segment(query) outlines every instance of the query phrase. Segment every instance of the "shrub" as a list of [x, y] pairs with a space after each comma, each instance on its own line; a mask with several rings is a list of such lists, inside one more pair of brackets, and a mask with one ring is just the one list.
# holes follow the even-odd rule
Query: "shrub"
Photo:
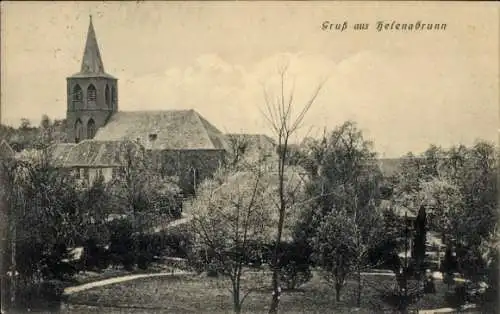
[[161, 244], [162, 252], [171, 257], [187, 258], [191, 254], [192, 246], [192, 241], [189, 233], [181, 231], [166, 231], [162, 233], [160, 238]]
[[123, 265], [124, 269], [131, 270], [135, 263], [135, 251], [134, 240], [132, 236], [132, 226], [130, 222], [122, 220], [115, 220], [110, 226], [111, 233], [109, 250], [110, 260], [114, 265]]
[[312, 277], [312, 273], [310, 269], [309, 265], [298, 265], [295, 261], [291, 261], [291, 262], [284, 266], [281, 270], [280, 274], [281, 278], [281, 282], [283, 282], [288, 290], [295, 289], [304, 284], [308, 282]]
[[60, 306], [64, 290], [64, 286], [63, 282], [56, 280], [50, 280], [37, 283], [32, 283], [18, 288], [16, 295], [16, 302], [15, 307], [22, 312], [32, 310], [54, 310]]
[[[310, 247], [307, 243], [300, 241], [294, 241], [290, 243], [281, 243], [279, 250], [279, 266], [281, 270], [280, 274], [281, 278], [280, 278], [286, 289], [295, 289], [307, 282], [313, 277], [310, 269], [311, 263], [311, 255], [312, 251]], [[267, 250], [271, 252], [275, 247], [271, 244]], [[271, 256], [268, 252], [267, 259]]]
[[104, 248], [97, 245], [97, 241], [92, 238], [85, 241], [84, 248], [82, 258], [83, 269], [89, 270], [104, 269], [108, 267], [109, 263], [109, 255], [108, 251]]
[[146, 270], [153, 261], [154, 257], [159, 249], [159, 244], [157, 235], [143, 234], [137, 235], [134, 240], [138, 243], [136, 247], [137, 249], [137, 265], [139, 269]]

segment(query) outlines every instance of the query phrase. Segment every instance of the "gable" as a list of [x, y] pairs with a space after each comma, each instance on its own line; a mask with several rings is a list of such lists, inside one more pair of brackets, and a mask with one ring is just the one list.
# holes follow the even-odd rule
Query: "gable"
[[4, 140], [3, 139], [1, 143], [0, 141], [0, 159], [4, 159], [13, 158], [15, 155], [15, 153], [11, 146]]

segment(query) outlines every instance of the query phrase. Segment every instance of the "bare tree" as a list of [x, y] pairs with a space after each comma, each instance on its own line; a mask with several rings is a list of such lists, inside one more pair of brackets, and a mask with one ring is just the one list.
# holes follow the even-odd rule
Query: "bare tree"
[[243, 294], [242, 281], [242, 275], [247, 264], [249, 256], [260, 254], [252, 244], [264, 242], [269, 236], [272, 225], [270, 213], [267, 209], [268, 198], [272, 192], [268, 185], [264, 170], [259, 164], [248, 171], [239, 171], [235, 172], [224, 169], [219, 172], [214, 180], [205, 181], [200, 187], [198, 194], [192, 205], [192, 217], [190, 229], [194, 237], [194, 244], [196, 261], [202, 266], [209, 267], [214, 271], [228, 278], [231, 283], [230, 289], [232, 296], [234, 313], [240, 313], [245, 299], [254, 287], [247, 287]]
[[286, 96], [285, 86], [287, 74], [288, 66], [283, 66], [279, 71], [280, 86], [278, 95], [274, 100], [270, 98], [266, 90], [264, 88], [265, 100], [265, 111], [262, 113], [269, 124], [277, 139], [278, 151], [278, 191], [279, 199], [275, 206], [279, 216], [276, 228], [277, 230], [275, 242], [275, 247], [272, 253], [272, 260], [271, 265], [273, 273], [272, 278], [273, 294], [271, 303], [269, 313], [277, 313], [279, 304], [279, 300], [280, 286], [279, 287], [280, 270], [278, 266], [279, 250], [283, 232], [286, 212], [292, 205], [286, 192], [287, 188], [286, 186], [285, 172], [290, 156], [290, 143], [292, 136], [296, 135], [297, 130], [301, 127], [304, 119], [307, 113], [315, 101], [324, 83], [319, 84], [313, 93], [300, 110], [295, 117], [293, 113], [294, 105], [294, 90], [295, 86], [293, 86], [288, 96]]

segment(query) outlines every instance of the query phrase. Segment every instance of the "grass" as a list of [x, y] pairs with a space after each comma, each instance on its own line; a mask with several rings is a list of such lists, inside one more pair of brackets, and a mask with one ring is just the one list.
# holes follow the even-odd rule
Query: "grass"
[[[123, 313], [176, 313], [227, 313], [232, 311], [231, 295], [228, 289], [229, 284], [226, 280], [215, 278], [210, 278], [202, 276], [179, 276], [148, 278], [102, 287], [74, 294], [69, 297], [69, 308], [67, 313], [86, 313], [90, 312]], [[357, 283], [352, 280], [348, 282], [342, 293], [342, 298], [341, 302], [336, 302], [334, 290], [318, 276], [314, 276], [311, 281], [295, 291], [284, 291], [281, 297], [280, 308], [283, 313], [363, 313], [390, 312], [390, 308], [381, 300], [380, 295], [385, 291], [391, 289], [394, 283], [394, 278], [385, 276], [373, 275], [363, 276], [364, 287], [362, 291], [361, 307], [356, 310], [356, 291]], [[257, 290], [249, 294], [243, 306], [243, 312], [250, 313], [267, 313], [271, 295], [269, 274], [260, 273], [247, 273], [244, 279], [243, 290], [252, 289]], [[420, 308], [434, 308], [445, 307], [443, 287], [437, 286], [438, 293], [434, 295], [428, 295], [423, 299], [419, 301]]]

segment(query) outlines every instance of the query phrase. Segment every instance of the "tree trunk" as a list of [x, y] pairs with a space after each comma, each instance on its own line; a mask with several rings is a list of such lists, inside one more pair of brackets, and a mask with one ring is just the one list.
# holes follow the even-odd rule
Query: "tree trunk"
[[15, 306], [16, 298], [16, 275], [17, 271], [16, 266], [16, 254], [15, 227], [14, 225], [13, 232], [13, 238], [11, 242], [11, 259], [10, 280], [10, 302], [11, 308]]
[[278, 276], [279, 278], [279, 268], [273, 266], [273, 276], [272, 280], [273, 292], [271, 304], [269, 311], [269, 314], [274, 314], [278, 313], [279, 297], [278, 292], [279, 294]]
[[240, 294], [239, 289], [238, 289], [236, 284], [233, 284], [233, 309], [234, 313], [238, 314], [241, 313]]
[[232, 280], [233, 290], [233, 309], [234, 313], [238, 314], [241, 313], [242, 303], [240, 300], [240, 275], [238, 270], [236, 273], [235, 279], [234, 276]]
[[357, 295], [357, 307], [359, 308], [361, 305], [361, 287], [362, 289], [361, 280], [361, 272], [359, 268], [358, 267], [357, 274], [357, 280], [358, 284]]
[[336, 298], [336, 302], [340, 302], [340, 295], [342, 287], [342, 284], [338, 283], [335, 284]]

